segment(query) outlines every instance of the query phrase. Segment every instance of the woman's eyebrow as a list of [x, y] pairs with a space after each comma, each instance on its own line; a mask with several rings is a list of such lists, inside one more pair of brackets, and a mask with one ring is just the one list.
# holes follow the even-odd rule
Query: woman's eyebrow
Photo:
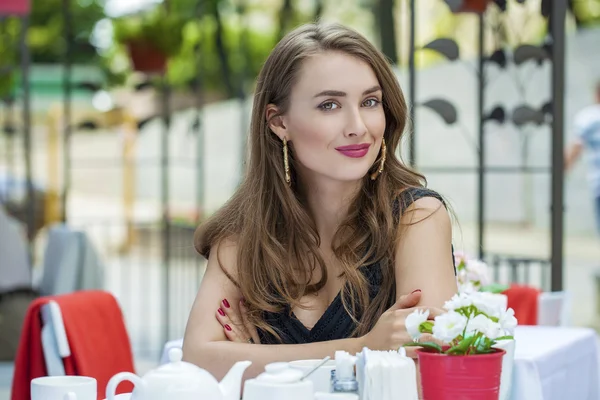
[[[343, 97], [347, 96], [347, 93], [342, 91], [336, 90], [325, 90], [316, 94], [314, 97], [322, 97], [326, 96], [333, 97]], [[378, 91], [381, 91], [381, 87], [379, 85], [371, 87], [363, 92], [363, 95], [367, 95]]]

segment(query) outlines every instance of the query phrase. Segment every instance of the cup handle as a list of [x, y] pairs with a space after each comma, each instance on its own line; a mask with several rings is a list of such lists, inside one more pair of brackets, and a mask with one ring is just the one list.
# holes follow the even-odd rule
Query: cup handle
[[116, 390], [119, 384], [124, 381], [129, 381], [133, 383], [136, 388], [142, 389], [144, 385], [143, 380], [138, 376], [130, 372], [122, 372], [113, 376], [109, 381], [106, 388], [106, 400], [114, 400], [116, 395]]
[[64, 396], [64, 400], [77, 400], [76, 394], [73, 392], [69, 392]]

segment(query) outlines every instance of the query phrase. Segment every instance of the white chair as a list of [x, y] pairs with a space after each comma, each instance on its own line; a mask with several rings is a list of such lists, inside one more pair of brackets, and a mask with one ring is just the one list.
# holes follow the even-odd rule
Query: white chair
[[566, 326], [570, 325], [569, 314], [570, 294], [566, 291], [559, 291], [557, 292], [543, 292], [539, 295], [538, 304], [538, 325], [543, 326]]
[[42, 295], [55, 295], [69, 293], [79, 290], [102, 289], [104, 282], [104, 269], [96, 251], [86, 234], [81, 231], [76, 231], [65, 225], [58, 224], [49, 229], [47, 243], [44, 258], [43, 275], [38, 289]]
[[71, 355], [70, 347], [67, 338], [62, 314], [59, 306], [56, 302], [51, 300], [46, 304], [41, 307], [41, 311], [43, 327], [41, 333], [43, 353], [48, 376], [64, 376], [65, 374], [63, 359]]

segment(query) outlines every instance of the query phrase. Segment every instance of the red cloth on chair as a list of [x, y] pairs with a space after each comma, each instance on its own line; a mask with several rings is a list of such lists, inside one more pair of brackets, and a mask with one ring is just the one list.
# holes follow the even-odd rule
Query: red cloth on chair
[[30, 389], [30, 383], [32, 379], [47, 375], [41, 339], [41, 334], [42, 324], [40, 312], [40, 308], [51, 299], [47, 297], [45, 298], [38, 298], [31, 303], [26, 314], [22, 329], [19, 345], [16, 356], [12, 385], [11, 396], [11, 400], [26, 400], [31, 398]]
[[508, 307], [513, 309], [519, 325], [537, 325], [538, 313], [538, 303], [541, 290], [530, 286], [513, 284], [503, 293], [507, 296], [507, 300]]
[[[16, 361], [13, 381], [12, 400], [30, 399], [30, 382], [33, 378], [46, 375], [46, 371], [41, 342], [41, 324], [40, 307], [50, 300], [56, 301], [60, 307], [70, 349], [71, 355], [63, 360], [66, 374], [94, 377], [97, 381], [98, 399], [104, 399], [106, 386], [110, 378], [115, 374], [123, 371], [134, 372], [133, 358], [129, 339], [125, 326], [121, 310], [116, 300], [110, 293], [101, 291], [82, 291], [64, 295], [38, 299], [29, 309], [22, 334]], [[119, 386], [118, 393], [127, 393], [132, 391], [131, 383], [125, 383]]]

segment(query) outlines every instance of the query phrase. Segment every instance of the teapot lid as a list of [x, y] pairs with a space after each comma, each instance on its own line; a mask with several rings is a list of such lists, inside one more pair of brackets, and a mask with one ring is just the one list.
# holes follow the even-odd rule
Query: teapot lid
[[171, 348], [168, 353], [169, 363], [165, 364], [154, 370], [149, 372], [145, 377], [149, 375], [153, 376], [160, 375], [170, 375], [193, 374], [197, 374], [202, 373], [202, 370], [197, 366], [191, 363], [186, 362], [182, 361], [183, 353], [181, 348]]
[[277, 362], [275, 363], [267, 364], [265, 367], [265, 372], [259, 375], [256, 379], [261, 382], [270, 383], [291, 383], [298, 382], [303, 377], [303, 373], [300, 369], [291, 368], [287, 362]]

